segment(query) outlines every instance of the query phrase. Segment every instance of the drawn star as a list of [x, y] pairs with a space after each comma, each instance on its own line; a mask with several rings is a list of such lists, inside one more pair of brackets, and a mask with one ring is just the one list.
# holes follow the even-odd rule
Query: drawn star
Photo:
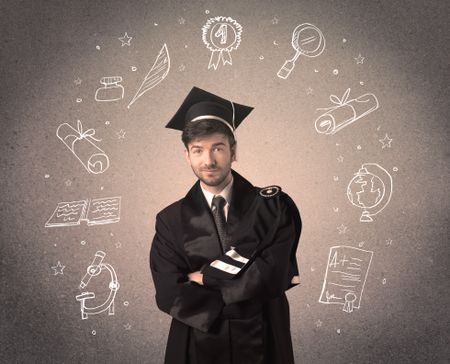
[[392, 245], [393, 240], [392, 239], [388, 239], [387, 238], [386, 243], [388, 246]]
[[72, 182], [69, 178], [68, 180], [65, 181], [65, 185], [68, 187], [71, 186]]
[[128, 36], [127, 32], [126, 31], [123, 37], [121, 37], [117, 38], [121, 41], [121, 45], [122, 47], [126, 45], [129, 46], [130, 46], [130, 43], [133, 37]]
[[78, 78], [74, 80], [74, 82], [78, 87], [82, 82], [82, 81], [78, 76]]
[[321, 327], [323, 323], [319, 318], [315, 323], [316, 327]]
[[178, 20], [179, 24], [184, 25], [185, 23], [185, 19], [182, 17], [178, 18]]
[[125, 330], [131, 330], [131, 326], [128, 322], [127, 324], [123, 325]]
[[313, 94], [313, 89], [310, 87], [306, 89], [306, 94], [309, 95]]
[[57, 264], [58, 265], [50, 267], [54, 270], [54, 275], [60, 274], [63, 275], [64, 273], [63, 274], [63, 269], [66, 267], [62, 265], [61, 264], [59, 260]]
[[339, 234], [345, 234], [347, 230], [347, 226], [346, 226], [343, 224], [342, 224], [338, 227], [337, 228], [338, 232], [339, 230]]
[[271, 21], [273, 25], [274, 23], [274, 25], [279, 23], [279, 19], [275, 16], [272, 20], [273, 21]]
[[344, 158], [341, 154], [337, 159], [338, 163], [343, 163], [344, 159]]
[[356, 57], [354, 58], [356, 62], [356, 64], [363, 64], [365, 57], [361, 56], [361, 54], [359, 54], [358, 57]]
[[185, 69], [186, 68], [184, 64], [181, 64], [178, 68], [180, 72], [183, 72]]
[[394, 140], [391, 138], [389, 138], [387, 134], [386, 134], [384, 138], [378, 141], [382, 143], [382, 149], [387, 148], [385, 147], [390, 148], [391, 148], [391, 142]]
[[119, 241], [115, 244], [116, 248], [121, 248], [122, 246], [122, 245], [120, 241]]
[[118, 136], [118, 139], [124, 139], [125, 137], [126, 132], [122, 129], [120, 129], [120, 131], [115, 134]]

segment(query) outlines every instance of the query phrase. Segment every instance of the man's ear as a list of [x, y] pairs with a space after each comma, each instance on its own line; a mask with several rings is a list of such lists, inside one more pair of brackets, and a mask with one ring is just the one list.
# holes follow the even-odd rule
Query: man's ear
[[236, 142], [232, 148], [231, 146], [231, 154], [232, 158], [231, 160], [232, 162], [237, 161], [237, 144]]
[[187, 161], [189, 165], [190, 163], [189, 156], [189, 152], [187, 148], [184, 150], [184, 152], [186, 161]]

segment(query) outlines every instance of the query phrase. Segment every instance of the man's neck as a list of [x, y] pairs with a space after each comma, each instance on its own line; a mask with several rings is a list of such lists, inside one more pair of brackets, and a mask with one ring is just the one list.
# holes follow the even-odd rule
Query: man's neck
[[232, 179], [232, 175], [231, 170], [230, 172], [223, 182], [219, 185], [215, 186], [211, 186], [204, 184], [201, 180], [200, 183], [203, 189], [212, 193], [215, 195], [220, 194], [225, 187], [230, 183]]

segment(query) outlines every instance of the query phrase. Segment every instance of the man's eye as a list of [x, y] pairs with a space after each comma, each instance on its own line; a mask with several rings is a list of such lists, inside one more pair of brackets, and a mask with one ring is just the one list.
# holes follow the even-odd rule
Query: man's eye
[[224, 150], [220, 147], [216, 147], [212, 149], [214, 150], [212, 151], [220, 151]]
[[193, 152], [193, 154], [200, 154], [201, 152], [201, 150], [199, 149], [195, 149], [191, 152]]

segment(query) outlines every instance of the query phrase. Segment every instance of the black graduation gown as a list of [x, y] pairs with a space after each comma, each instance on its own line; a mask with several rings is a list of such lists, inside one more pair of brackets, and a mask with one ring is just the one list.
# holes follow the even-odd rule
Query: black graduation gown
[[[150, 265], [156, 292], [156, 303], [159, 308], [173, 317], [167, 343], [165, 359], [165, 364], [255, 364], [259, 363], [284, 364], [294, 363], [290, 332], [289, 309], [285, 291], [298, 283], [298, 268], [295, 256], [301, 229], [300, 215], [293, 201], [277, 187], [262, 189], [253, 186], [236, 172], [232, 171], [234, 179], [232, 196], [227, 221], [227, 231], [233, 248], [223, 253], [210, 209], [197, 181], [185, 197], [162, 210], [156, 217], [156, 231], [150, 254]], [[202, 270], [204, 285], [188, 282], [187, 273]]]

